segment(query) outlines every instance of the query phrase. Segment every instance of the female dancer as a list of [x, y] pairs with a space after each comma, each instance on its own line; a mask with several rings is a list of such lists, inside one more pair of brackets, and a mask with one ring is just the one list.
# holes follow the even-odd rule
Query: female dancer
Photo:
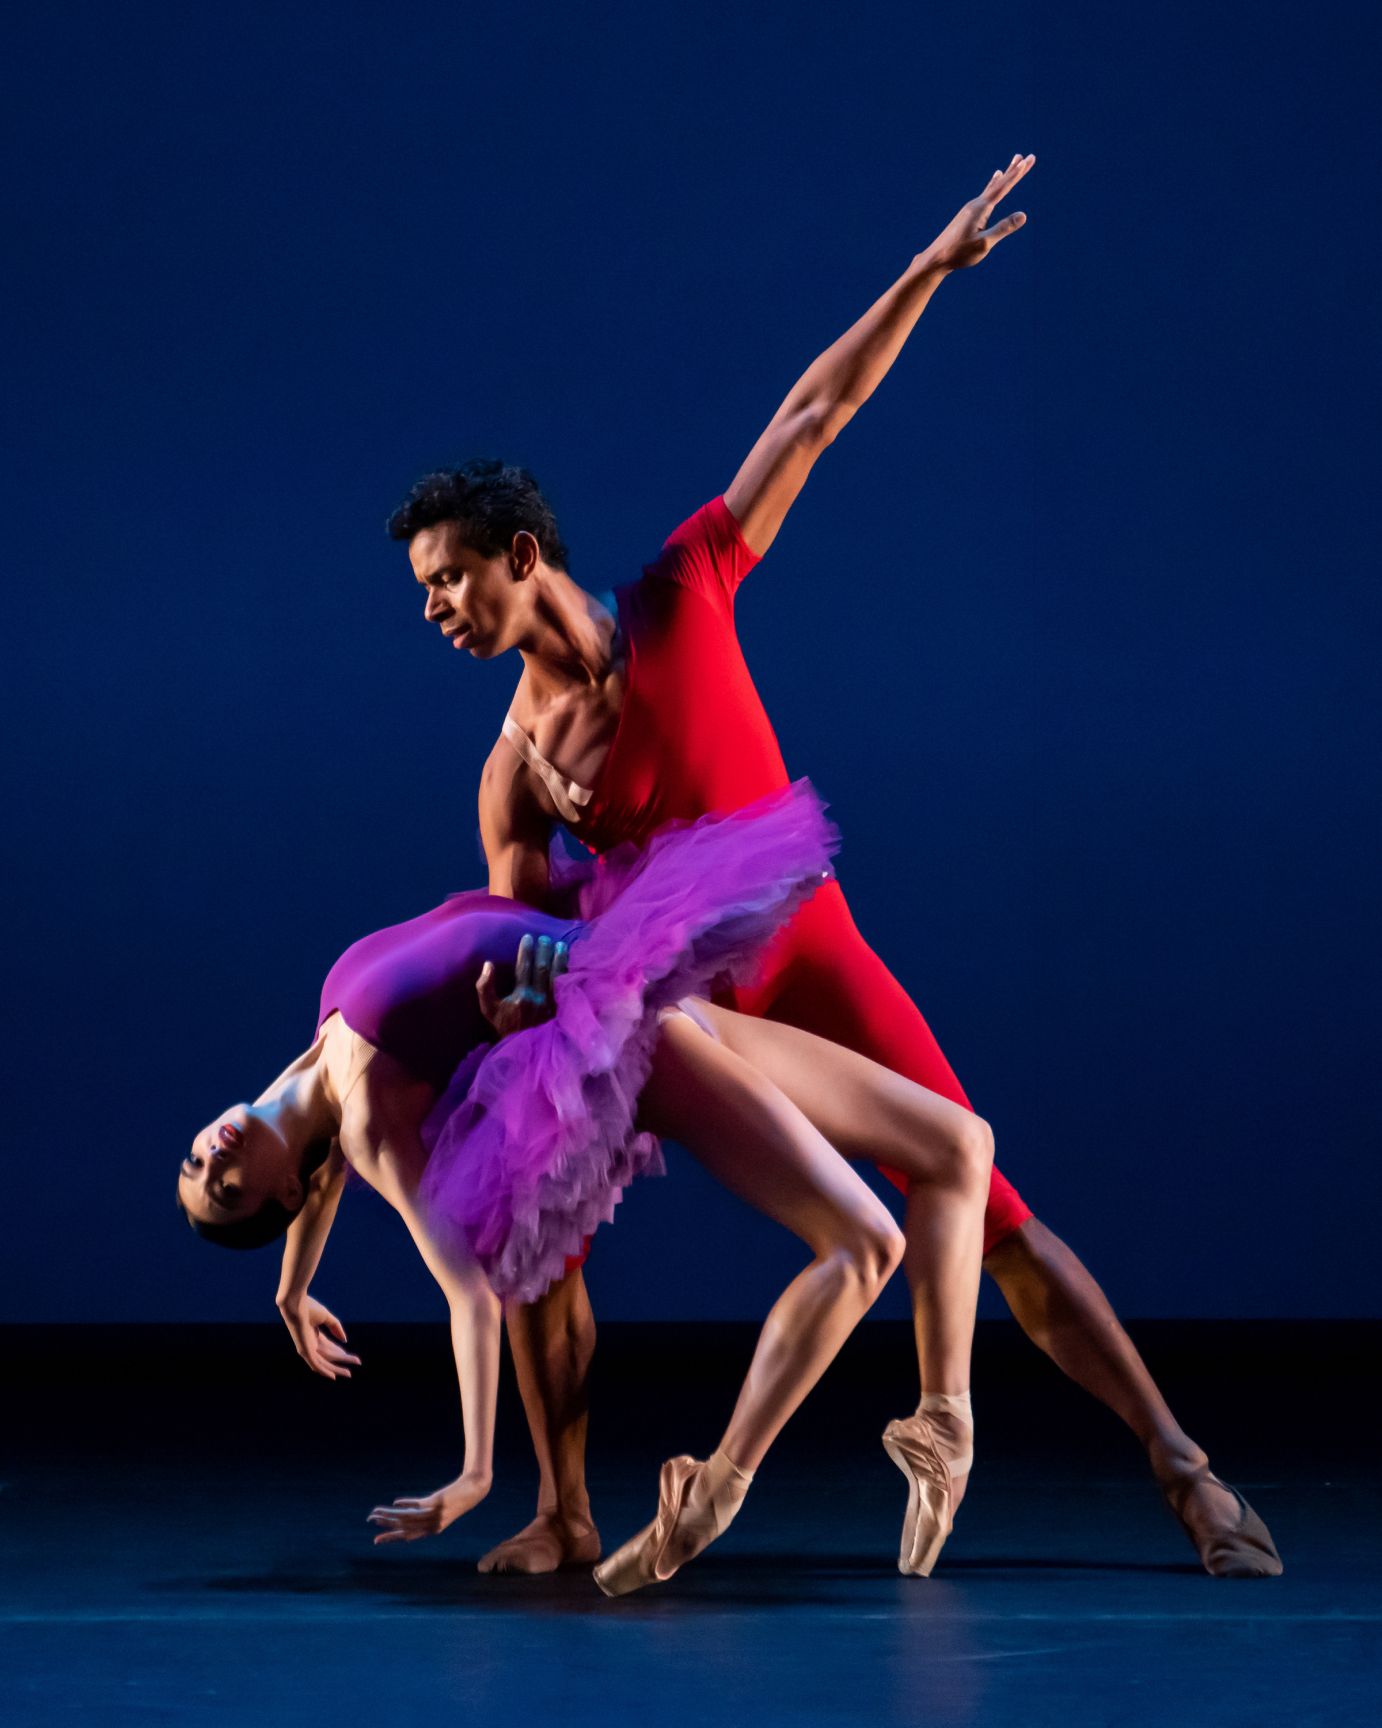
[[[660, 834], [645, 853], [613, 859], [582, 894], [583, 923], [563, 922], [484, 893], [455, 896], [433, 912], [355, 943], [327, 976], [316, 1040], [252, 1105], [235, 1105], [197, 1135], [178, 1182], [179, 1201], [200, 1234], [229, 1246], [257, 1246], [288, 1229], [280, 1303], [301, 1337], [335, 1321], [308, 1293], [349, 1164], [399, 1211], [449, 1302], [466, 1433], [463, 1473], [435, 1494], [374, 1509], [382, 1543], [441, 1531], [490, 1488], [501, 1299], [530, 1300], [552, 1281], [635, 1175], [660, 1163], [656, 1135], [674, 1136], [733, 1191], [801, 1236], [815, 1256], [772, 1308], [722, 1443], [708, 1461], [675, 1458], [663, 1467], [657, 1519], [596, 1571], [609, 1595], [668, 1577], [729, 1525], [767, 1448], [901, 1261], [905, 1242], [885, 1208], [839, 1156], [886, 1160], [914, 1181], [908, 1272], [928, 1289], [928, 1396], [916, 1417], [890, 1425], [886, 1442], [910, 1481], [905, 1570], [929, 1573], [952, 1523], [972, 1459], [969, 1365], [992, 1142], [987, 1126], [963, 1108], [812, 1034], [714, 1008], [699, 996], [717, 980], [745, 978], [764, 942], [827, 875], [831, 835], [805, 782], [736, 813]], [[491, 1047], [478, 996], [528, 933], [571, 946], [552, 1021]]]

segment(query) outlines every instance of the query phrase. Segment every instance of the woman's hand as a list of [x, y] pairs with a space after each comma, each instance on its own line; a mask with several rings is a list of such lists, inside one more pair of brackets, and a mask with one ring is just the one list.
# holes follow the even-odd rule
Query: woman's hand
[[381, 1526], [381, 1533], [374, 1538], [375, 1545], [397, 1542], [411, 1542], [440, 1532], [482, 1500], [489, 1491], [492, 1479], [486, 1474], [465, 1472], [453, 1482], [429, 1496], [397, 1498], [390, 1506], [377, 1506], [368, 1516], [367, 1521]]
[[1014, 212], [992, 227], [987, 226], [995, 207], [1017, 184], [1034, 164], [1035, 156], [1014, 156], [1007, 171], [996, 171], [981, 194], [965, 205], [922, 257], [931, 267], [949, 271], [970, 267], [982, 260], [995, 245], [1022, 226], [1027, 218], [1023, 212]]
[[554, 981], [568, 970], [568, 949], [566, 943], [543, 936], [536, 940], [529, 933], [522, 938], [517, 955], [515, 988], [509, 996], [500, 999], [495, 989], [493, 964], [487, 962], [477, 980], [477, 993], [482, 1013], [501, 1038], [548, 1021], [556, 1014]]
[[341, 1321], [321, 1303], [308, 1294], [297, 1298], [281, 1298], [278, 1305], [298, 1352], [314, 1373], [329, 1379], [350, 1378], [350, 1365], [360, 1365], [360, 1358], [345, 1351], [347, 1336]]

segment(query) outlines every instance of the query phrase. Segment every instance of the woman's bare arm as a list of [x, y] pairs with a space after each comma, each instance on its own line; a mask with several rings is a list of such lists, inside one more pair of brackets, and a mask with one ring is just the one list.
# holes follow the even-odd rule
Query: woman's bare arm
[[430, 1495], [396, 1499], [391, 1505], [374, 1507], [368, 1519], [382, 1527], [375, 1543], [410, 1541], [441, 1531], [485, 1497], [491, 1485], [502, 1307], [461, 1234], [438, 1229], [419, 1202], [419, 1190], [427, 1159], [419, 1128], [436, 1094], [383, 1052], [371, 1049], [343, 1103], [341, 1141], [352, 1166], [400, 1213], [423, 1258], [448, 1300], [465, 1433], [465, 1457], [461, 1476]]
[[328, 1379], [350, 1378], [350, 1366], [359, 1365], [360, 1359], [346, 1350], [347, 1336], [341, 1320], [308, 1292], [319, 1265], [344, 1186], [346, 1166], [338, 1140], [333, 1140], [329, 1156], [310, 1178], [306, 1201], [287, 1231], [276, 1303], [299, 1353], [314, 1372]]
[[993, 210], [1031, 168], [1035, 158], [1015, 156], [1006, 171], [996, 171], [985, 190], [967, 205], [886, 293], [836, 342], [817, 358], [799, 379], [748, 456], [724, 497], [752, 550], [760, 556], [767, 551], [817, 459], [874, 390], [893, 363], [941, 280], [953, 271], [977, 264], [997, 243], [1025, 223], [1025, 214], [1016, 211], [989, 228]]

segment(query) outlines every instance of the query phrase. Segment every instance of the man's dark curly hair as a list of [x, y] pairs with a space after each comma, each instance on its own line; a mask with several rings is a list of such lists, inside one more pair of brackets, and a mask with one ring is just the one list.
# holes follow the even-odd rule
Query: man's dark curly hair
[[[249, 1250], [265, 1246], [284, 1235], [297, 1214], [272, 1197], [267, 1197], [253, 1214], [226, 1224], [218, 1224], [197, 1220], [187, 1212], [178, 1194], [177, 1205], [194, 1232], [204, 1240], [232, 1249]], [[310, 1142], [304, 1151], [298, 1172], [305, 1191], [312, 1175], [328, 1156], [332, 1143], [329, 1137]]]
[[466, 543], [485, 558], [510, 551], [515, 534], [523, 530], [534, 536], [545, 564], [566, 572], [569, 554], [561, 539], [553, 511], [532, 475], [523, 469], [491, 459], [476, 459], [454, 468], [436, 470], [419, 478], [408, 496], [388, 520], [387, 529], [393, 540], [410, 542], [419, 532], [445, 522], [456, 521]]

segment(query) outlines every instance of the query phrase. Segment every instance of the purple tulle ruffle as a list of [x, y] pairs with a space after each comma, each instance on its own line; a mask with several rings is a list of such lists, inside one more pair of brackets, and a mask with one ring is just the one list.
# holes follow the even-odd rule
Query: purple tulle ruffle
[[470, 1052], [426, 1120], [422, 1134], [430, 1154], [421, 1194], [435, 1221], [463, 1232], [499, 1295], [530, 1302], [563, 1274], [568, 1256], [578, 1255], [599, 1223], [610, 1221], [624, 1188], [636, 1175], [664, 1171], [658, 1140], [634, 1129], [638, 1095], [647, 1079], [660, 1007], [728, 985], [752, 981], [765, 943], [831, 873], [829, 862], [839, 839], [810, 783], [804, 779], [737, 812], [661, 829], [642, 852], [627, 846], [580, 870], [579, 904], [586, 927], [571, 943], [569, 971], [556, 985], [557, 1012], [552, 1022]]

